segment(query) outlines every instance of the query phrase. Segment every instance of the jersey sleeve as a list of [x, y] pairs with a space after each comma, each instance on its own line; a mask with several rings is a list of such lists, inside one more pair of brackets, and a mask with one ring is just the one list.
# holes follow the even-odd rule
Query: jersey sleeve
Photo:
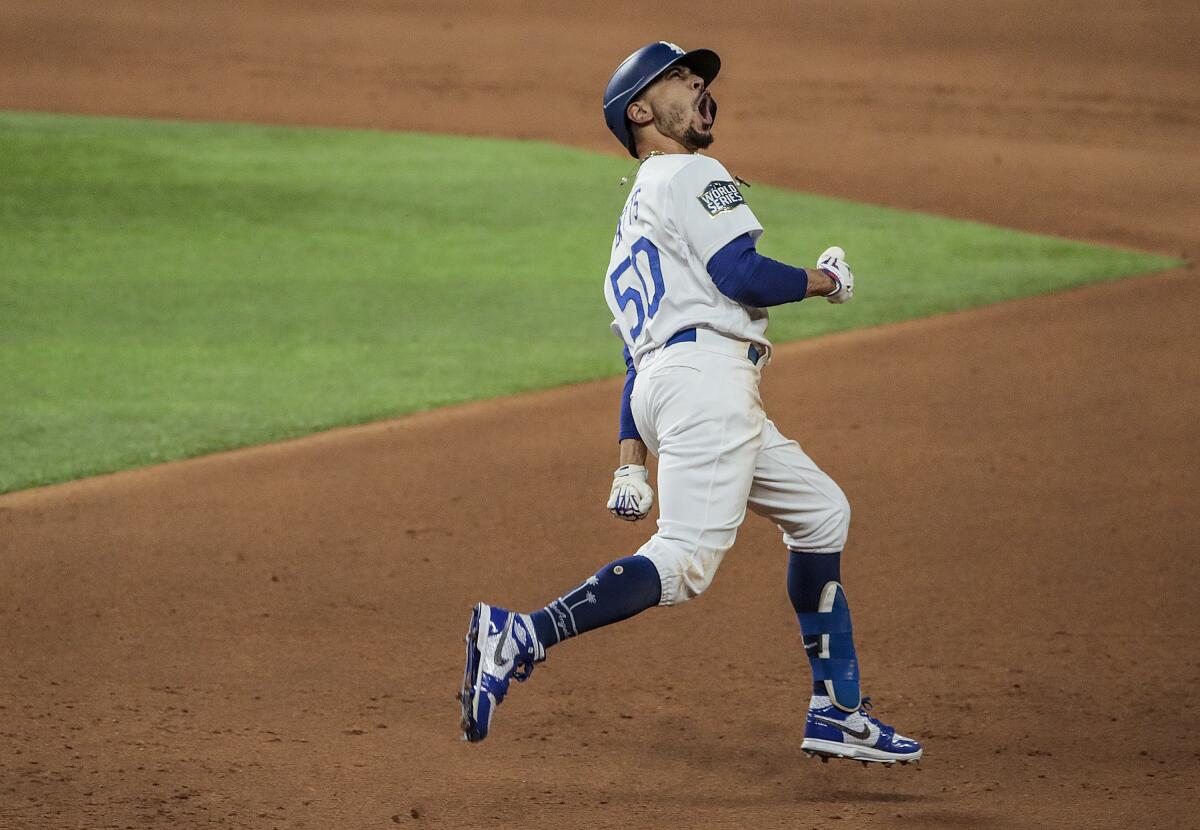
[[681, 168], [669, 182], [673, 224], [705, 266], [714, 254], [737, 237], [748, 233], [755, 242], [763, 229], [744, 198], [737, 182], [721, 163], [709, 157], [697, 156], [695, 160]]

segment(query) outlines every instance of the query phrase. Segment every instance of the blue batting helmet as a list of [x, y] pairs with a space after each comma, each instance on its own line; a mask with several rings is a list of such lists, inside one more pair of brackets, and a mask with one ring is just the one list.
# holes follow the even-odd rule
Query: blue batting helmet
[[721, 64], [719, 56], [711, 50], [703, 49], [686, 52], [672, 42], [659, 41], [640, 48], [624, 60], [610, 78], [604, 94], [603, 109], [607, 126], [621, 144], [636, 158], [636, 148], [626, 115], [629, 104], [672, 65], [683, 64], [704, 79], [706, 85], [712, 82], [719, 72]]

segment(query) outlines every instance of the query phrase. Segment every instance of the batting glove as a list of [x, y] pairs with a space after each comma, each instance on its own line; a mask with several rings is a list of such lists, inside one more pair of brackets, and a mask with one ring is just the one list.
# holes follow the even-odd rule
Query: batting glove
[[629, 464], [617, 468], [607, 507], [614, 516], [627, 521], [637, 521], [646, 517], [652, 508], [654, 499], [653, 491], [648, 483], [648, 472], [644, 466]]
[[832, 279], [835, 284], [834, 290], [824, 295], [830, 303], [841, 304], [853, 298], [854, 276], [848, 265], [844, 260], [845, 253], [842, 248], [834, 246], [827, 249], [818, 260], [817, 267]]

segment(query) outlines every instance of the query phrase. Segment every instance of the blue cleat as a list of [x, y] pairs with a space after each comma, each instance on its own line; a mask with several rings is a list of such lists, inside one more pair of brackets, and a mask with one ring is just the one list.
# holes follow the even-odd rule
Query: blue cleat
[[904, 764], [920, 760], [923, 750], [919, 743], [896, 733], [893, 727], [882, 723], [867, 713], [871, 706], [869, 698], [864, 698], [858, 711], [848, 713], [834, 706], [829, 697], [813, 695], [807, 717], [805, 735], [801, 748], [807, 755], [821, 757], [823, 762], [832, 757], [856, 760], [865, 763]]
[[479, 602], [473, 611], [466, 639], [466, 662], [462, 687], [458, 697], [462, 706], [461, 727], [466, 741], [479, 742], [487, 737], [493, 712], [507, 694], [511, 680], [524, 681], [532, 674], [534, 663], [544, 659], [545, 651], [535, 636], [529, 617]]

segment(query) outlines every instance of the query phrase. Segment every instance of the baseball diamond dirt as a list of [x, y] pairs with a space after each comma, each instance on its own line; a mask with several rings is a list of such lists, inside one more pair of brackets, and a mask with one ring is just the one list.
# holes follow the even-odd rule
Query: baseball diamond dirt
[[[764, 395], [777, 420], [844, 486], [856, 511], [843, 571], [854, 605], [868, 692], [927, 749], [920, 767], [889, 770], [805, 761], [799, 751], [808, 675], [784, 585], [785, 558], [774, 528], [752, 516], [708, 594], [562, 646], [529, 687], [513, 694], [485, 745], [459, 742], [457, 702], [463, 630], [473, 601], [500, 597], [526, 609], [643, 541], [645, 529], [615, 521], [604, 508], [613, 469], [617, 379], [466, 406], [280, 444], [0, 497], [0, 827], [876, 827], [1196, 827], [1200, 795], [1200, 610], [1197, 606], [1200, 468], [1200, 286], [1183, 270], [785, 346], [764, 376]], [[1084, 2], [892, 3], [605, 3], [600, 12], [558, 3], [198, 2], [16, 0], [0, 6], [0, 108], [490, 134], [546, 139], [615, 152], [600, 117], [599, 92], [619, 58], [658, 36], [722, 51], [720, 157], [743, 176], [789, 187], [1188, 257], [1200, 244], [1200, 15], [1194, 2], [1145, 2], [1119, 9]]]

